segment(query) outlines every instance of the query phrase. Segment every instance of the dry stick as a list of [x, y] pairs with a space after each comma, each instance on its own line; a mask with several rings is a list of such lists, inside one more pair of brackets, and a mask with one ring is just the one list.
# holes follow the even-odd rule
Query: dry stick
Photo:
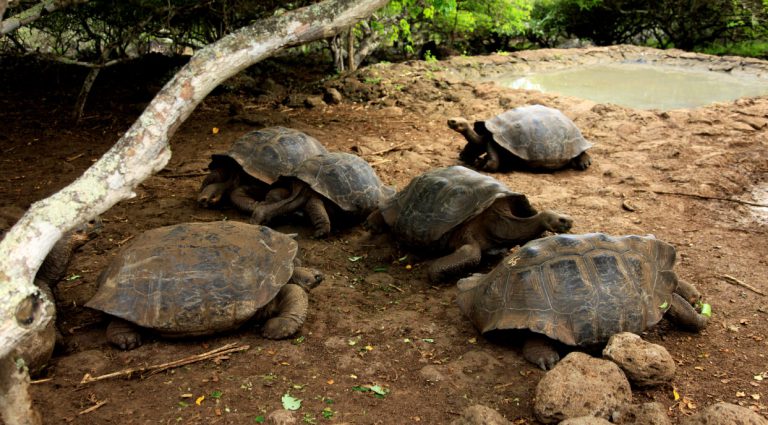
[[136, 373], [145, 372], [149, 371], [153, 374], [169, 369], [197, 362], [235, 352], [247, 350], [251, 347], [248, 345], [237, 347], [235, 343], [230, 343], [208, 352], [188, 357], [171, 362], [162, 364], [124, 369], [124, 370], [103, 375], [97, 377], [93, 377], [89, 374], [85, 374], [80, 383], [83, 384], [120, 376], [129, 376]]
[[650, 192], [658, 194], [669, 195], [683, 196], [701, 199], [706, 200], [717, 200], [731, 202], [753, 206], [758, 207], [768, 208], [768, 204], [762, 204], [738, 199], [721, 197], [715, 196], [709, 196], [689, 193], [669, 191], [651, 190], [639, 189], [635, 189], [635, 191], [644, 192]]
[[396, 150], [409, 143], [407, 140], [406, 142], [402, 142], [393, 146], [389, 147], [389, 148], [366, 154], [366, 156], [373, 156], [380, 155]]
[[101, 401], [94, 405], [84, 410], [79, 412], [78, 415], [83, 415], [94, 411], [107, 403], [107, 400], [103, 400], [105, 401]]
[[763, 296], [767, 295], [766, 294], [757, 288], [751, 285], [741, 281], [738, 279], [729, 275], [722, 275], [722, 277], [731, 283], [741, 286]]

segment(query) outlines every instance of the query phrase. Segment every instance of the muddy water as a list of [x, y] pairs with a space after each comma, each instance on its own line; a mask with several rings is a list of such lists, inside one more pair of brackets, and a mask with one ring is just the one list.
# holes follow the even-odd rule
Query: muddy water
[[693, 108], [720, 101], [729, 101], [744, 97], [751, 97], [768, 94], [768, 80], [751, 77], [739, 77], [725, 73], [656, 65], [616, 63], [618, 64], [587, 66], [557, 71], [527, 75], [506, 75], [496, 79], [500, 84], [515, 88], [529, 89], [577, 97], [601, 103], [612, 103], [639, 109], [655, 109], [666, 110], [684, 108]]

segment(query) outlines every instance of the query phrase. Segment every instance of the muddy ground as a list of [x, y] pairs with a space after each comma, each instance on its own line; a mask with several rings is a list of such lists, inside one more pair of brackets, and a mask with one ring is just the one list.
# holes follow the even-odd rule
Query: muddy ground
[[[224, 151], [239, 136], [260, 126], [285, 125], [310, 133], [331, 149], [359, 154], [373, 165], [384, 182], [402, 188], [412, 177], [431, 168], [456, 164], [464, 140], [445, 126], [446, 118], [457, 114], [480, 120], [517, 105], [537, 103], [562, 109], [594, 144], [592, 166], [586, 171], [565, 170], [551, 173], [512, 171], [493, 175], [514, 190], [527, 194], [535, 207], [568, 213], [575, 219], [574, 233], [653, 234], [678, 248], [677, 274], [697, 285], [715, 311], [709, 329], [697, 335], [680, 331], [663, 321], [643, 337], [666, 347], [679, 364], [671, 384], [633, 392], [635, 402], [660, 401], [675, 421], [719, 400], [736, 403], [767, 415], [768, 357], [768, 242], [768, 210], [747, 203], [768, 204], [768, 97], [738, 100], [693, 110], [645, 111], [461, 80], [460, 76], [486, 77], [507, 66], [626, 59], [628, 52], [648, 58], [687, 55], [615, 48], [583, 51], [543, 51], [512, 55], [374, 66], [354, 75], [331, 78], [317, 75], [318, 66], [261, 64], [208, 97], [172, 139], [173, 157], [166, 168], [139, 186], [134, 199], [123, 201], [103, 214], [104, 232], [77, 253], [65, 279], [57, 285], [58, 324], [67, 341], [33, 389], [35, 403], [48, 424], [66, 423], [255, 423], [280, 408], [285, 393], [303, 401], [294, 416], [299, 423], [448, 423], [473, 403], [492, 407], [517, 424], [537, 423], [531, 410], [535, 387], [544, 372], [523, 361], [517, 344], [500, 345], [481, 338], [455, 305], [456, 287], [430, 284], [426, 278], [427, 255], [402, 248], [386, 236], [373, 237], [356, 225], [338, 230], [325, 240], [312, 239], [308, 223], [297, 217], [274, 224], [280, 230], [299, 233], [303, 262], [323, 270], [327, 280], [311, 294], [311, 312], [299, 335], [288, 341], [270, 341], [247, 329], [212, 338], [168, 342], [147, 334], [145, 346], [127, 353], [105, 343], [103, 316], [82, 306], [94, 292], [98, 273], [132, 237], [149, 228], [188, 221], [248, 220], [233, 208], [206, 211], [194, 202], [211, 153]], [[83, 76], [80, 70], [2, 60], [4, 88], [0, 93], [1, 204], [26, 207], [71, 182], [120, 137], [172, 71], [147, 66], [109, 70], [100, 76], [80, 125], [72, 125], [69, 116]], [[185, 358], [231, 343], [249, 347], [245, 351], [149, 375], [80, 384], [85, 373], [93, 376]], [[305, 107], [304, 96], [321, 93], [320, 86], [337, 86], [345, 98], [340, 104]], [[765, 62], [730, 59], [731, 69], [764, 71]], [[695, 57], [700, 67], [723, 60]], [[733, 283], [726, 275], [747, 284], [763, 294]], [[385, 389], [386, 395], [375, 397], [369, 386]]]

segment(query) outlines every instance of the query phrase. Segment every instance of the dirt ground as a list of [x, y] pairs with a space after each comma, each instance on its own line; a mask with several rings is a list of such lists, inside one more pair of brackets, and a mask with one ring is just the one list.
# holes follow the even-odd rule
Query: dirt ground
[[[633, 392], [634, 402], [657, 401], [665, 405], [673, 422], [719, 400], [739, 404], [767, 416], [768, 378], [768, 209], [747, 204], [768, 204], [768, 97], [740, 100], [691, 110], [645, 111], [534, 92], [503, 89], [490, 83], [459, 80], [462, 75], [482, 76], [505, 64], [564, 61], [577, 57], [604, 60], [623, 56], [620, 50], [556, 51], [375, 66], [353, 75], [331, 78], [316, 75], [317, 67], [258, 65], [207, 98], [172, 139], [173, 157], [166, 168], [139, 186], [134, 199], [123, 201], [103, 214], [104, 231], [75, 255], [66, 279], [57, 286], [58, 325], [67, 340], [32, 391], [46, 424], [158, 423], [229, 424], [256, 423], [280, 408], [285, 393], [302, 400], [296, 423], [348, 423], [355, 424], [448, 423], [473, 403], [493, 407], [515, 424], [535, 424], [532, 407], [535, 386], [544, 372], [523, 361], [517, 344], [498, 345], [481, 337], [453, 303], [458, 290], [452, 285], [431, 285], [426, 278], [427, 254], [405, 250], [387, 236], [373, 237], [357, 225], [336, 230], [327, 240], [312, 240], [309, 225], [298, 216], [275, 224], [276, 229], [300, 234], [300, 254], [306, 264], [323, 270], [327, 280], [311, 293], [310, 315], [298, 336], [284, 341], [266, 340], [249, 328], [207, 339], [171, 341], [145, 334], [146, 345], [124, 353], [104, 342], [105, 318], [82, 306], [94, 292], [98, 274], [122, 247], [143, 230], [181, 222], [248, 219], [231, 207], [211, 211], [198, 206], [194, 200], [212, 153], [224, 151], [237, 137], [260, 126], [279, 125], [297, 128], [318, 138], [331, 150], [355, 153], [370, 161], [384, 182], [401, 188], [413, 177], [431, 168], [456, 164], [464, 140], [445, 125], [446, 118], [457, 114], [480, 120], [514, 106], [537, 103], [562, 109], [594, 144], [592, 166], [586, 171], [565, 170], [551, 173], [509, 172], [493, 174], [514, 190], [525, 193], [536, 208], [564, 211], [575, 219], [574, 233], [653, 234], [678, 248], [677, 274], [698, 286], [714, 309], [709, 327], [698, 335], [677, 330], [664, 320], [642, 336], [667, 348], [679, 364], [671, 384]], [[99, 78], [81, 123], [73, 126], [68, 118], [83, 76], [81, 70], [2, 60], [4, 89], [0, 92], [1, 205], [26, 207], [71, 182], [119, 138], [172, 71], [145, 66], [108, 70]], [[149, 375], [80, 384], [85, 373], [95, 376], [130, 368], [160, 364], [202, 353], [229, 343], [249, 347], [243, 351]], [[304, 94], [319, 94], [321, 85], [337, 87], [345, 97], [339, 105], [304, 106]], [[696, 57], [705, 66], [713, 59]]]

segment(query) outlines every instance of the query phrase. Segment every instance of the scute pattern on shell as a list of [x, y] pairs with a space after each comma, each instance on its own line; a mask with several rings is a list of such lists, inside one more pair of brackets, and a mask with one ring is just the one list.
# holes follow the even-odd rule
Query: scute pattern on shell
[[539, 105], [530, 105], [516, 108], [505, 112], [485, 121], [485, 128], [492, 133], [494, 139], [500, 146], [534, 166], [548, 168], [557, 168], [565, 165], [574, 158], [590, 148], [592, 144], [585, 140], [580, 131], [572, 121], [559, 110]]
[[457, 302], [462, 310], [482, 333], [497, 329], [529, 329], [570, 345], [585, 346], [605, 342], [614, 334], [625, 331], [638, 333], [658, 323], [671, 301], [671, 295], [677, 287], [677, 279], [672, 269], [676, 256], [674, 247], [651, 236], [626, 236], [614, 237], [598, 233], [579, 235], [556, 235], [532, 241], [525, 245], [516, 253], [506, 258], [476, 286], [459, 294]]
[[374, 170], [364, 159], [352, 154], [335, 152], [315, 156], [306, 160], [293, 170], [292, 175], [308, 184], [312, 189], [337, 205], [345, 211], [355, 214], [366, 214], [378, 207], [380, 202], [392, 194], [392, 189], [383, 184]]
[[265, 128], [247, 133], [236, 140], [226, 154], [217, 154], [212, 156], [212, 165], [214, 169], [218, 164], [225, 164], [229, 157], [239, 164], [247, 174], [267, 184], [273, 184], [280, 175], [287, 173], [306, 159], [316, 155], [327, 153], [326, 149], [317, 139], [297, 130], [278, 126]]
[[187, 223], [153, 229], [141, 234], [114, 259], [99, 278], [100, 284], [97, 294], [85, 305], [167, 335], [204, 335], [235, 328], [254, 316], [256, 311], [273, 299], [293, 275], [293, 262], [298, 246], [293, 238], [266, 227], [230, 221], [203, 223]]
[[408, 244], [416, 246], [427, 246], [436, 242], [457, 226], [478, 215], [493, 204], [497, 199], [509, 197], [514, 198], [521, 209], [531, 215], [536, 214], [524, 195], [512, 191], [498, 180], [462, 166], [452, 166], [431, 170], [414, 178], [406, 187], [382, 205], [381, 212], [384, 219], [392, 231]]

